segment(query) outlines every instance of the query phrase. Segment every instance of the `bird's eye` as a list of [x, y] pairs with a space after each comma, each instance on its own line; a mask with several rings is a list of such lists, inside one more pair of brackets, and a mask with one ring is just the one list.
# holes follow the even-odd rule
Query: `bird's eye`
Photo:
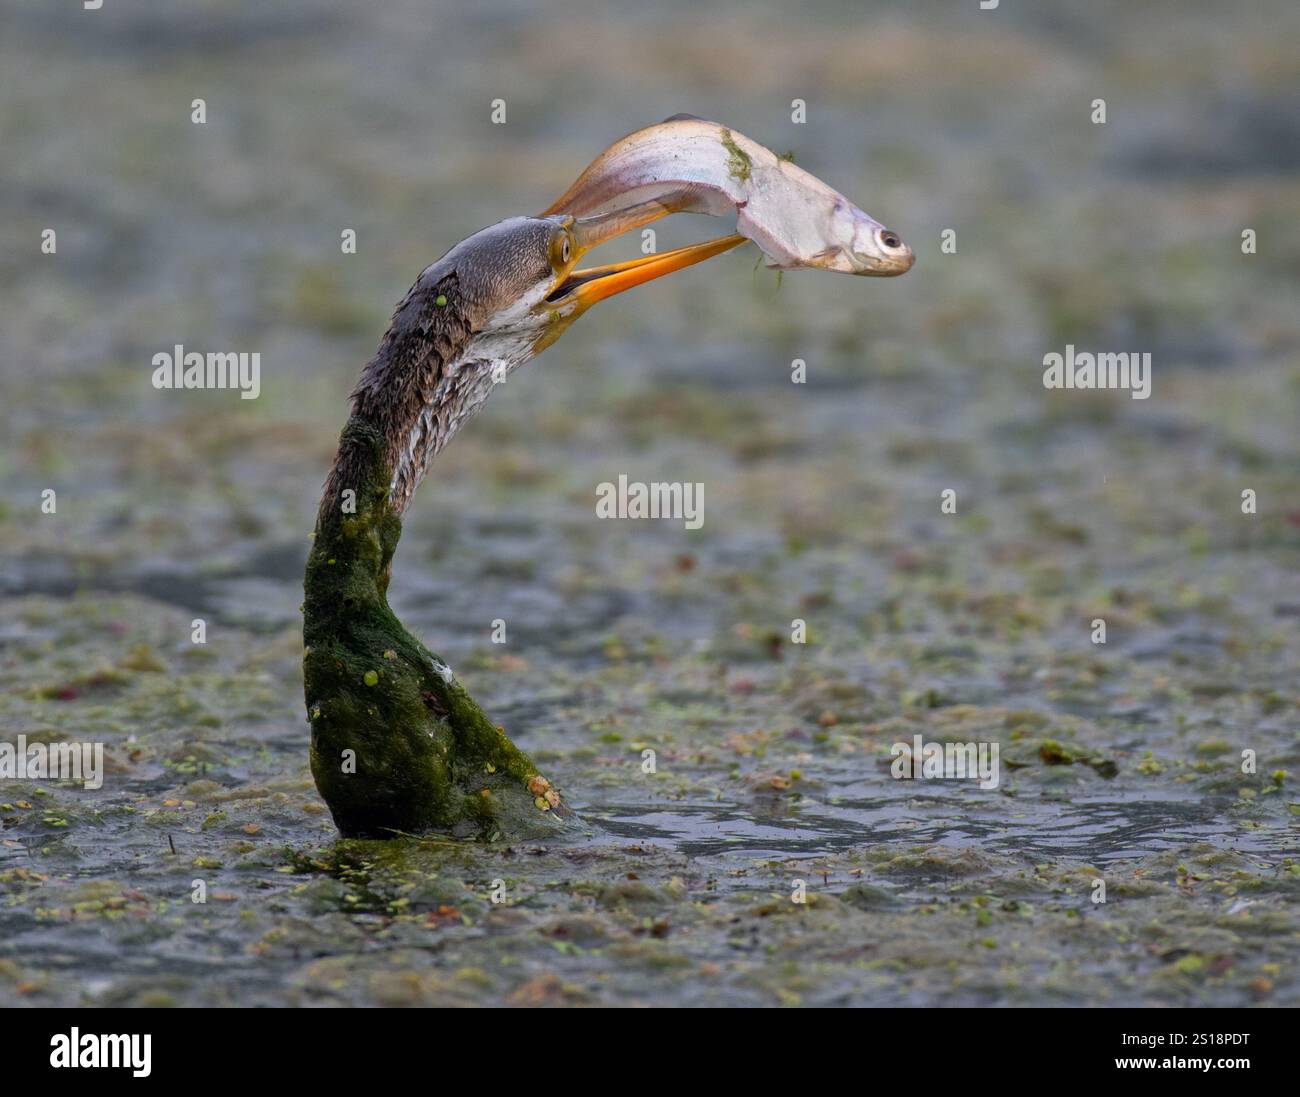
[[568, 266], [573, 258], [573, 240], [571, 235], [568, 231], [561, 229], [552, 236], [550, 243], [550, 261], [553, 268], [559, 270]]

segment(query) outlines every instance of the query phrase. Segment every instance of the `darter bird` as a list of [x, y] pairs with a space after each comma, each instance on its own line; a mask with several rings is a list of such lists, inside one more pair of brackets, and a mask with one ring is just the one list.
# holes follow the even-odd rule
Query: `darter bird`
[[[313, 777], [344, 837], [379, 837], [432, 832], [488, 838], [541, 836], [573, 825], [570, 813], [551, 784], [474, 701], [448, 666], [401, 625], [385, 598], [404, 514], [431, 461], [504, 378], [556, 341], [575, 319], [597, 302], [755, 240], [775, 267], [817, 267], [860, 274], [899, 275], [912, 265], [912, 253], [900, 239], [810, 174], [739, 134], [690, 116], [677, 116], [618, 141], [590, 166], [564, 196], [540, 216], [507, 218], [461, 241], [422, 273], [399, 304], [377, 351], [362, 371], [321, 500], [304, 583], [304, 673]], [[577, 263], [599, 244], [671, 212], [737, 213], [737, 234], [634, 260], [579, 269]]]

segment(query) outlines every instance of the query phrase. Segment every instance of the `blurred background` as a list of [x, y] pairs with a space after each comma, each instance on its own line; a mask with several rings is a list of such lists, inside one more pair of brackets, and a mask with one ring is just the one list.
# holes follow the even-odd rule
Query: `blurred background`
[[[1294, 1001], [1297, 718], [1300, 423], [1300, 9], [1293, 3], [910, 2], [605, 3], [105, 0], [104, 8], [0, 1], [0, 730], [107, 743], [113, 772], [103, 792], [3, 790], [1, 995], [29, 1001], [821, 1001]], [[796, 160], [905, 238], [919, 257], [906, 278], [875, 281], [766, 271], [752, 246], [602, 305], [501, 389], [437, 461], [410, 512], [390, 594], [394, 607], [602, 830], [581, 869], [555, 851], [532, 867], [534, 906], [488, 941], [450, 929], [438, 957], [390, 935], [444, 905], [493, 919], [472, 884], [501, 868], [370, 864], [277, 862], [274, 851], [332, 841], [306, 769], [298, 609], [309, 531], [355, 378], [412, 279], [452, 244], [491, 221], [543, 209], [614, 139], [681, 110], [719, 121]], [[1000, 792], [889, 781], [888, 746], [913, 734], [1001, 740], [1010, 768]], [[1042, 357], [1067, 345], [1153, 355], [1152, 397], [1044, 390]], [[595, 521], [595, 485], [619, 477], [704, 483], [705, 525]], [[154, 390], [152, 355], [186, 350], [261, 352], [261, 396]], [[813, 859], [832, 896], [799, 928], [773, 917], [737, 952], [727, 925]], [[1085, 881], [1105, 864], [1135, 888], [1109, 931], [1086, 931]], [[199, 858], [230, 900], [200, 915], [158, 911]], [[1220, 921], [1247, 885], [1274, 920], [1257, 939]], [[934, 899], [947, 944], [916, 968], [916, 906]], [[681, 216], [657, 225], [660, 249], [719, 234], [719, 221]], [[615, 949], [617, 964], [550, 947], [558, 936]], [[763, 958], [774, 948], [802, 956], [798, 976]], [[640, 774], [643, 747], [660, 752], [656, 779]], [[1262, 758], [1250, 779], [1235, 764], [1247, 746]], [[789, 644], [792, 619], [808, 620], [810, 644]], [[503, 939], [518, 951], [513, 972], [495, 965]], [[1088, 641], [1094, 617], [1108, 620], [1106, 647]], [[488, 643], [492, 620], [507, 621], [509, 644]], [[207, 621], [208, 645], [190, 644], [192, 619]], [[128, 910], [133, 938], [104, 921]], [[183, 855], [159, 861], [171, 833]]]

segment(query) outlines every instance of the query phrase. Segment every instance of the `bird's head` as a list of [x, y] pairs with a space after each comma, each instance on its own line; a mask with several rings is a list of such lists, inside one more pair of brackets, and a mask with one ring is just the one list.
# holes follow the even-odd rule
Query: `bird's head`
[[612, 216], [578, 219], [566, 214], [510, 218], [477, 232], [454, 247], [435, 267], [455, 270], [467, 321], [479, 339], [496, 344], [496, 356], [517, 362], [536, 355], [558, 339], [571, 323], [597, 302], [747, 243], [745, 236], [733, 235], [663, 253], [605, 265], [579, 266], [585, 255], [608, 240], [669, 212], [658, 203], [631, 206]]
[[554, 342], [576, 318], [598, 301], [746, 243], [746, 237], [737, 235], [620, 263], [579, 268], [581, 257], [608, 239], [672, 211], [657, 202], [631, 203], [613, 214], [585, 218], [559, 213], [510, 218], [472, 234], [424, 271], [396, 311], [389, 330], [354, 391], [354, 414], [378, 426], [387, 443], [386, 461], [392, 469], [392, 499], [399, 515], [408, 503], [432, 459], [486, 399], [496, 384]]

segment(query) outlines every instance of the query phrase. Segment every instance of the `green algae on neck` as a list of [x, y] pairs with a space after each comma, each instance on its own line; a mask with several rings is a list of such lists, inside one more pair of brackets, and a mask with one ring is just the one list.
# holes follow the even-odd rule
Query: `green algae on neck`
[[311, 768], [317, 786], [344, 837], [380, 837], [435, 832], [489, 839], [539, 836], [563, 830], [568, 812], [538, 768], [488, 719], [447, 665], [401, 626], [386, 600], [392, 560], [401, 532], [401, 520], [390, 499], [391, 469], [385, 460], [386, 440], [381, 432], [354, 414], [342, 432], [338, 457], [322, 501], [304, 583], [304, 684], [311, 738]]

